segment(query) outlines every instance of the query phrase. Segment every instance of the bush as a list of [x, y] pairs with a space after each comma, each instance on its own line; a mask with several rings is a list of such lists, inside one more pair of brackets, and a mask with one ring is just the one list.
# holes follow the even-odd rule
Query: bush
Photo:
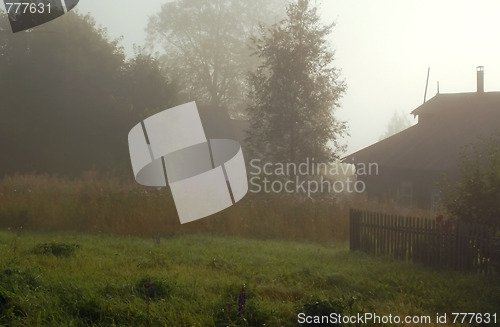
[[500, 228], [500, 133], [495, 133], [487, 139], [481, 138], [475, 143], [471, 144], [464, 149], [461, 155], [460, 171], [457, 183], [453, 184], [448, 181], [444, 181], [441, 186], [444, 196], [443, 203], [445, 207], [452, 216], [462, 221], [478, 223], [490, 225], [497, 229]]

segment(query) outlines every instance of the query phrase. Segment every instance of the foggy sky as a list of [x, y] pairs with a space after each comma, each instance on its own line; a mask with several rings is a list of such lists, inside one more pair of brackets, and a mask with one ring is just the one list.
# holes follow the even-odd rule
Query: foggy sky
[[[476, 90], [476, 77], [475, 66], [485, 65], [485, 91], [500, 91], [500, 45], [498, 41], [500, 34], [500, 2], [496, 1], [412, 0], [344, 0], [332, 1], [324, 0], [321, 13], [325, 22], [337, 22], [331, 37], [331, 42], [336, 51], [336, 66], [341, 69], [349, 88], [342, 101], [342, 108], [337, 111], [338, 117], [348, 121], [351, 136], [345, 140], [348, 144], [348, 154], [378, 141], [395, 110], [408, 114], [423, 102], [427, 68], [431, 67], [427, 100], [436, 95], [436, 85], [439, 80], [441, 93], [470, 92]], [[133, 55], [133, 44], [144, 45], [148, 17], [158, 12], [164, 0], [148, 0], [141, 2], [129, 0], [81, 0], [77, 7], [80, 13], [90, 13], [100, 25], [108, 28], [110, 38], [124, 37], [121, 43], [129, 56]]]

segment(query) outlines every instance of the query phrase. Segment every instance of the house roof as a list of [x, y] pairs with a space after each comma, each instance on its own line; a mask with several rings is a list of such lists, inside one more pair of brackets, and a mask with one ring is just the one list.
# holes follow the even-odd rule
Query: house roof
[[494, 107], [498, 108], [500, 104], [500, 92], [487, 92], [483, 93], [473, 92], [467, 93], [438, 94], [428, 101], [418, 107], [411, 112], [412, 115], [431, 114], [447, 114], [448, 112], [451, 114], [461, 111], [470, 111], [471, 109], [480, 110], [486, 110]]
[[464, 146], [473, 142], [481, 135], [486, 136], [495, 131], [500, 129], [500, 92], [439, 94], [414, 110], [410, 113], [419, 116], [419, 123], [403, 131], [343, 158], [343, 162], [350, 163], [376, 163], [380, 166], [417, 170], [452, 173], [457, 171], [460, 152]]

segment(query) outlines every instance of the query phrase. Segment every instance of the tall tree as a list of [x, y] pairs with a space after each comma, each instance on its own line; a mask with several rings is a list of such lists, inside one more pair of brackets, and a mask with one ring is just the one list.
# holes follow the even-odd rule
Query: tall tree
[[163, 58], [173, 70], [169, 72], [179, 84], [179, 89], [183, 100], [196, 100], [204, 104], [215, 106], [225, 106], [234, 113], [238, 113], [244, 103], [247, 92], [246, 73], [254, 65], [248, 45], [248, 39], [257, 29], [259, 23], [272, 23], [281, 11], [282, 1], [256, 0], [252, 1], [240, 0], [176, 0], [162, 5], [161, 12], [151, 18], [148, 27], [150, 45], [160, 43], [165, 51]]
[[250, 127], [248, 133], [248, 144], [253, 155], [277, 161], [298, 162], [307, 157], [313, 158], [317, 161], [329, 161], [335, 159], [339, 150], [343, 149], [338, 138], [347, 132], [346, 123], [334, 118], [334, 111], [339, 105], [339, 100], [346, 90], [346, 85], [337, 68], [333, 67], [334, 55], [326, 39], [334, 25], [322, 25], [316, 7], [311, 5], [308, 0], [299, 0], [288, 5], [286, 19], [267, 30], [263, 30], [260, 37], [254, 40], [257, 55], [261, 62], [261, 66], [250, 77], [251, 90], [250, 95], [252, 102], [248, 109], [250, 117]]

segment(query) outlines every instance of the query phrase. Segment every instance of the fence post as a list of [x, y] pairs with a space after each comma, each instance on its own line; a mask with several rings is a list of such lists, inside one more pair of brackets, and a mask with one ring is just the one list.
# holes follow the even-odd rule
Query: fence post
[[360, 211], [355, 209], [350, 208], [349, 212], [350, 238], [350, 250], [352, 251], [359, 250], [360, 248]]

